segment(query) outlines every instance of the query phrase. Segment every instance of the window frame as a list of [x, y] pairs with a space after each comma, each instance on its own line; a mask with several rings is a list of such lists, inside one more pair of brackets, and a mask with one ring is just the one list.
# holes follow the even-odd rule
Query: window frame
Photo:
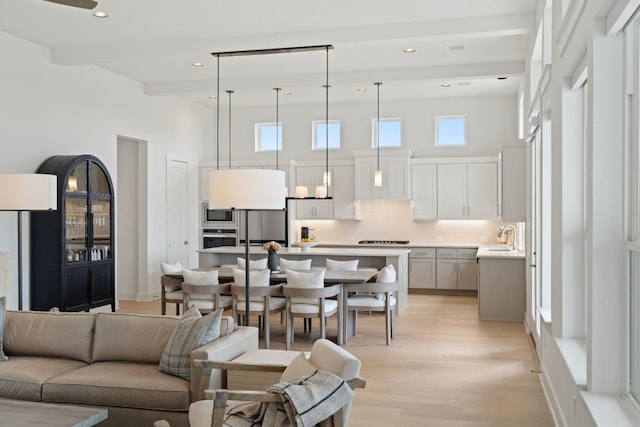
[[[460, 114], [456, 115], [435, 115], [435, 148], [459, 148], [468, 146], [467, 137], [468, 131], [467, 133], [468, 122], [466, 114]], [[439, 138], [440, 120], [450, 120], [452, 119], [463, 119], [464, 126], [463, 127], [463, 140], [464, 140], [462, 144], [453, 144], [441, 145], [439, 142]]]
[[[277, 122], [263, 122], [254, 124], [255, 151], [256, 152], [271, 152], [278, 151], [282, 152], [283, 140], [283, 125], [281, 121]], [[262, 144], [262, 132], [263, 128], [270, 127], [274, 127], [279, 127], [278, 140], [276, 149], [263, 149]]]
[[[381, 118], [379, 119], [381, 124], [384, 123], [398, 122], [400, 127], [399, 132], [399, 141], [398, 145], [383, 145], [381, 140], [380, 148], [402, 148], [402, 117], [393, 117]], [[372, 118], [372, 130], [371, 134], [372, 136], [371, 147], [374, 149], [378, 148], [377, 133], [378, 129], [377, 124], [378, 118]]]
[[[312, 151], [324, 151], [326, 147], [318, 147], [317, 134], [319, 125], [324, 125], [328, 122], [325, 120], [313, 120], [312, 123]], [[338, 135], [338, 147], [331, 147], [331, 139], [329, 136], [329, 150], [341, 150], [341, 131], [342, 133], [341, 121], [336, 119], [336, 120], [328, 120], [329, 127], [333, 124], [339, 124]], [[331, 135], [331, 133], [328, 134]]]

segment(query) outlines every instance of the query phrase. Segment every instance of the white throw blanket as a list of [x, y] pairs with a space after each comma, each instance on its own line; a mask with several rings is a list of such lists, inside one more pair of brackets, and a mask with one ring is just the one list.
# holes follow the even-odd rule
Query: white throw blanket
[[348, 384], [341, 378], [329, 372], [317, 370], [310, 375], [287, 382], [282, 382], [271, 386], [267, 391], [280, 395], [283, 404], [262, 404], [258, 402], [250, 404], [238, 404], [229, 411], [229, 415], [235, 415], [225, 419], [225, 424], [250, 426], [258, 424], [264, 426], [299, 426], [308, 427], [313, 426], [326, 419], [350, 402], [354, 394]]

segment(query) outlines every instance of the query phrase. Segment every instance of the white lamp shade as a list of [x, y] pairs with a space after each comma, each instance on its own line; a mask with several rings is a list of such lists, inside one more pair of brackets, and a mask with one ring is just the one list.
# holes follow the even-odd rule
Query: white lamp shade
[[276, 170], [256, 169], [232, 169], [228, 170], [217, 170], [209, 173], [209, 209], [263, 210], [283, 210], [285, 206], [285, 172]]
[[308, 190], [307, 186], [296, 186], [295, 189], [295, 197], [298, 198], [303, 198], [308, 197]]
[[315, 191], [315, 197], [318, 198], [326, 198], [327, 196], [327, 188], [324, 186], [316, 186]]
[[48, 211], [57, 209], [57, 176], [48, 174], [0, 174], [0, 210], [7, 211]]
[[374, 186], [377, 187], [381, 187], [382, 185], [382, 171], [380, 170], [376, 170], [374, 173]]

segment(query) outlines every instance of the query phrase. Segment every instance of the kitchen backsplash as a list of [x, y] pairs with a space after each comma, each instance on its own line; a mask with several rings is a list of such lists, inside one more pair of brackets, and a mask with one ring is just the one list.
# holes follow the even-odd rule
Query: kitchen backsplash
[[[361, 208], [362, 219], [360, 221], [312, 220], [297, 221], [297, 231], [302, 226], [307, 226], [311, 228], [310, 235], [315, 236], [317, 241], [355, 243], [361, 240], [408, 240], [412, 243], [458, 243], [481, 244], [497, 244], [496, 235], [499, 227], [505, 224], [500, 220], [451, 220], [417, 221], [412, 218], [412, 210], [410, 201], [394, 200], [376, 200], [374, 201], [362, 201]], [[297, 241], [300, 236], [295, 236]]]

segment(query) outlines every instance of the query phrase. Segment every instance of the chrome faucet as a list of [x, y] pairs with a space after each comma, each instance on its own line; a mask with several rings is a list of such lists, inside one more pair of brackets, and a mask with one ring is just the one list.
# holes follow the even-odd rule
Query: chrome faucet
[[500, 227], [498, 234], [498, 238], [502, 238], [504, 234], [508, 230], [510, 230], [512, 239], [512, 250], [516, 251], [517, 247], [516, 241], [517, 239], [517, 232], [515, 226], [511, 225], [512, 224], [507, 224], [507, 225]]

